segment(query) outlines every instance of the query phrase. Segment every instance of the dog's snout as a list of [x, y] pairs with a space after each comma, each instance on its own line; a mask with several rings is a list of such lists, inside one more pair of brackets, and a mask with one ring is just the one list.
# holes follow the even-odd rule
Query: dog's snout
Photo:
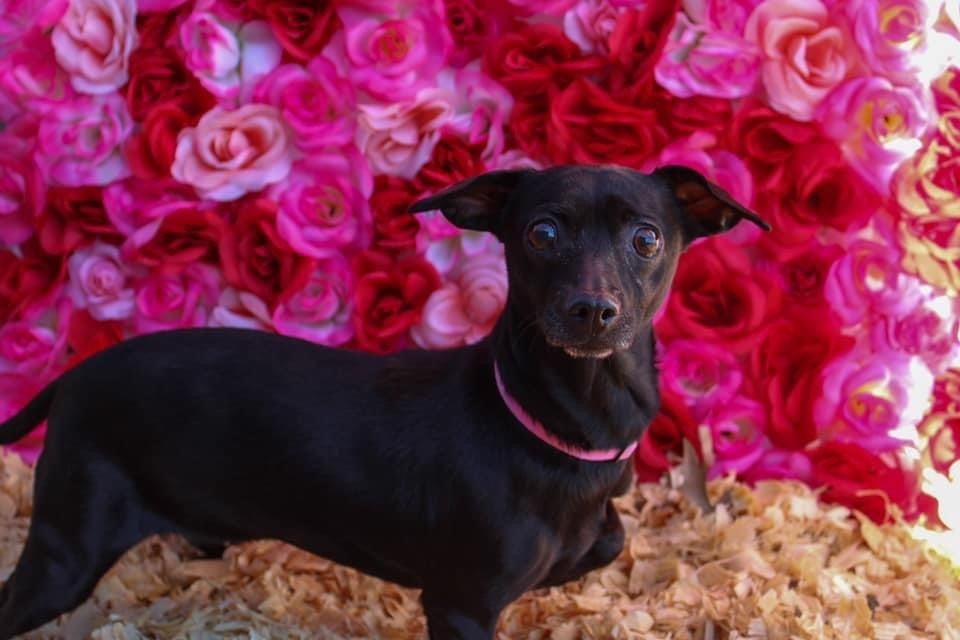
[[581, 295], [573, 298], [570, 302], [568, 309], [568, 315], [571, 320], [594, 335], [601, 333], [612, 325], [619, 315], [620, 311], [618, 304], [614, 301], [606, 297]]

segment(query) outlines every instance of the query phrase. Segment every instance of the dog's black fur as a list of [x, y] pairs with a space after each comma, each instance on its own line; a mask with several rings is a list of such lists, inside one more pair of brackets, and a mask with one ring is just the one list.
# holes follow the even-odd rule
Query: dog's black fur
[[522, 170], [487, 173], [415, 204], [414, 211], [438, 209], [460, 227], [493, 232], [504, 244], [509, 277], [508, 303], [492, 335], [474, 346], [439, 352], [410, 351], [383, 357], [324, 348], [307, 342], [254, 331], [206, 329], [166, 332], [132, 339], [95, 356], [56, 380], [0, 429], [0, 443], [14, 442], [48, 416], [47, 445], [37, 464], [34, 511], [27, 542], [14, 573], [0, 591], [0, 639], [29, 631], [80, 604], [123, 552], [150, 534], [176, 532], [203, 547], [258, 538], [276, 538], [387, 580], [421, 589], [431, 639], [491, 639], [501, 609], [529, 589], [571, 581], [617, 557], [625, 535], [611, 498], [627, 490], [632, 479], [631, 462], [586, 462], [566, 455], [535, 438], [516, 421], [502, 401], [493, 378], [495, 359], [506, 387], [522, 406], [562, 440], [582, 448], [623, 448], [636, 441], [659, 408], [651, 320], [666, 295], [681, 251], [696, 238], [728, 229], [745, 217], [766, 228], [764, 222], [694, 171], [672, 166], [648, 175], [618, 168], [567, 166], [540, 171]]

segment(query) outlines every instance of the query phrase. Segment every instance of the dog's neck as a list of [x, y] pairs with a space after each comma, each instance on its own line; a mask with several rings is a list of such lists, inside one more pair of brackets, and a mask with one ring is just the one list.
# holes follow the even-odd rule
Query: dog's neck
[[636, 440], [659, 409], [653, 330], [648, 326], [638, 333], [634, 344], [628, 349], [601, 359], [572, 357], [562, 350], [548, 345], [540, 333], [522, 321], [508, 303], [492, 335], [493, 352], [507, 390], [525, 411], [561, 440], [580, 449], [622, 449]]

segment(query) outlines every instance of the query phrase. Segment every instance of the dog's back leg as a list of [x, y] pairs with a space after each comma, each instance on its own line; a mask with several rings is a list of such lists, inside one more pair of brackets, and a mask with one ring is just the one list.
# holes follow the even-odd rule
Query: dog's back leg
[[100, 578], [124, 552], [152, 531], [145, 531], [148, 518], [130, 499], [132, 488], [128, 480], [108, 464], [74, 450], [68, 460], [61, 450], [42, 455], [37, 468], [33, 517], [25, 546], [14, 572], [0, 590], [0, 639], [5, 640], [34, 629], [64, 613], [72, 610], [89, 597]]

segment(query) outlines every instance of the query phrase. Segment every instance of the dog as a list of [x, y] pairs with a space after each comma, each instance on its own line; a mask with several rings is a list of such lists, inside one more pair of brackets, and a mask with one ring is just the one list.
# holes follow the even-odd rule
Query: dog
[[441, 351], [408, 350], [385, 356], [339, 350], [264, 332], [234, 329], [186, 329], [135, 337], [96, 354], [55, 380], [0, 428], [0, 443], [11, 444], [47, 418], [46, 446], [36, 465], [33, 517], [19, 563], [0, 593], [0, 638], [7, 639], [38, 627], [87, 600], [99, 579], [126, 550], [151, 534], [175, 533], [214, 554], [227, 543], [272, 537], [380, 578], [419, 589], [431, 640], [492, 639], [501, 610], [527, 590], [568, 582], [611, 562], [622, 550], [625, 532], [611, 499], [626, 492], [633, 482], [631, 453], [659, 406], [653, 318], [666, 297], [681, 253], [696, 239], [728, 230], [744, 218], [769, 231], [767, 223], [695, 170], [671, 165], [648, 174], [611, 166], [564, 166], [488, 172], [414, 203], [411, 212], [438, 210], [457, 227], [493, 233], [504, 245], [509, 287], [506, 305], [491, 335], [471, 346]]

